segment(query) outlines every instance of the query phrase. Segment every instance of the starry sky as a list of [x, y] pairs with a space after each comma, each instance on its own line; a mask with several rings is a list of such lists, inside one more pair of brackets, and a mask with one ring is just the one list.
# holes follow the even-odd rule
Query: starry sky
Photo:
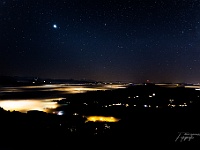
[[156, 83], [161, 82], [175, 82], [200, 83], [200, 0], [0, 0], [0, 75], [19, 76], [35, 76], [43, 78], [72, 79], [87, 79], [99, 81], [113, 81], [142, 82], [149, 80]]

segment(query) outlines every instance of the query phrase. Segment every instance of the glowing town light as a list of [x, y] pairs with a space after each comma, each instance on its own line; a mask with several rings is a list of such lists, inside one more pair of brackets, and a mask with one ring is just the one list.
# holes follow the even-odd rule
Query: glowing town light
[[63, 115], [64, 114], [63, 111], [59, 111], [57, 115]]
[[98, 116], [88, 116], [86, 122], [90, 121], [95, 122], [117, 122], [121, 119], [114, 118], [116, 117], [112, 117]]

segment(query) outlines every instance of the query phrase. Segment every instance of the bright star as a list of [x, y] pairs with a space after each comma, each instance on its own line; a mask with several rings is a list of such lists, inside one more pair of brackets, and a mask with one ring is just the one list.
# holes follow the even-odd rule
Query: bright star
[[54, 23], [53, 28], [55, 28], [56, 30], [57, 26], [56, 23], [55, 25]]

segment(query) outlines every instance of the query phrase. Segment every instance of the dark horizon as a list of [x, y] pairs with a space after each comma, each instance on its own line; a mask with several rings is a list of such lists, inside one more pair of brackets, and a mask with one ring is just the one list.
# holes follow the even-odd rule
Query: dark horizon
[[12, 0], [0, 2], [0, 35], [0, 66], [2, 75], [11, 76], [32, 76], [44, 78], [69, 79], [86, 79], [100, 81], [114, 81], [133, 82], [140, 83], [148, 80], [155, 83], [200, 83], [200, 70], [199, 72], [200, 60], [199, 46], [200, 40], [200, 0], [171, 0], [165, 1], [159, 0], [136, 0], [132, 1], [128, 0], [109, 0], [94, 1], [90, 0], [58, 0], [60, 1], [52, 0], [39, 1], [41, 0], [19, 1]]
[[[46, 84], [55, 83], [70, 83], [74, 84], [87, 83], [103, 83], [110, 84], [108, 83], [129, 84], [163, 84], [183, 84], [187, 85], [192, 84], [200, 84], [200, 83], [190, 82], [154, 82], [149, 80], [145, 80], [140, 82], [129, 81], [113, 80], [105, 81], [101, 80], [83, 79], [65, 78], [47, 78], [35, 76], [16, 76], [0, 75], [0, 84], [8, 82], [9, 83], [10, 81], [14, 81], [13, 84], [16, 80], [16, 83], [24, 82], [31, 83], [34, 81], [38, 81], [39, 84], [40, 83]], [[37, 82], [33, 82], [36, 83], [38, 83]], [[46, 82], [43, 82], [44, 81]], [[53, 81], [55, 82], [52, 82]]]

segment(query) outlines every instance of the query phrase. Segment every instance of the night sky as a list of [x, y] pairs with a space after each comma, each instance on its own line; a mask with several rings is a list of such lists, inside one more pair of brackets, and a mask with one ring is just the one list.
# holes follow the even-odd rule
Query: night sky
[[200, 0], [0, 0], [0, 75], [17, 76], [35, 76], [43, 78], [72, 79], [88, 79], [100, 81], [115, 81], [144, 82], [149, 79], [152, 82], [175, 82], [200, 83]]

